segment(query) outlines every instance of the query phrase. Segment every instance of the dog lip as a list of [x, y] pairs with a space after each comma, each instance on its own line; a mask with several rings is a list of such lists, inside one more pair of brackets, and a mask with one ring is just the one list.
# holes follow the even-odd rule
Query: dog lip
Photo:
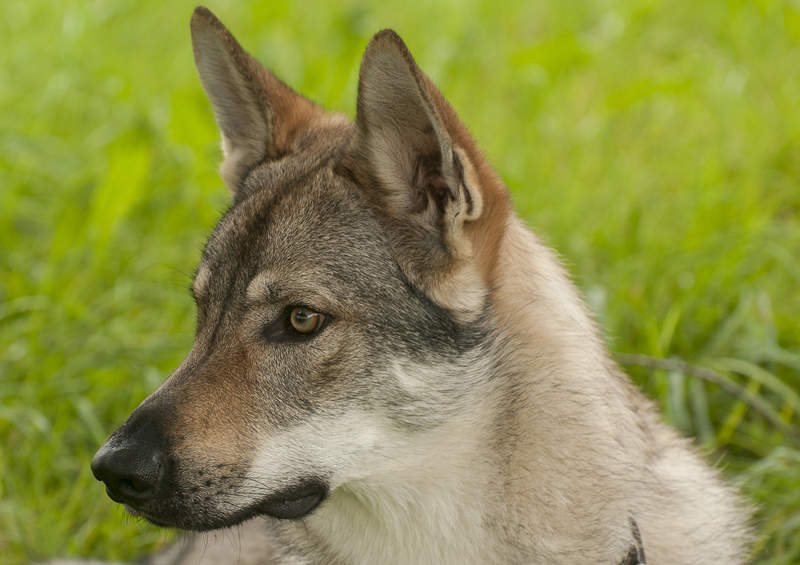
[[131, 516], [139, 518], [143, 518], [153, 524], [160, 527], [171, 527], [174, 525], [169, 522], [153, 516], [147, 513], [137, 509], [129, 504], [125, 504], [124, 507], [125, 509]]
[[278, 492], [259, 503], [257, 508], [258, 512], [279, 519], [297, 519], [305, 517], [315, 510], [327, 496], [328, 488], [325, 483], [316, 479], [312, 479]]

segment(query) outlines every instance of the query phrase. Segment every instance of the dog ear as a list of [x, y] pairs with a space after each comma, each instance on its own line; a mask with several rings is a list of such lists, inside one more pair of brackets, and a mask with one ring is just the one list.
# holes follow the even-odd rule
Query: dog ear
[[195, 62], [201, 82], [213, 107], [216, 119], [222, 135], [224, 159], [221, 169], [221, 176], [231, 191], [235, 193], [251, 168], [262, 161], [276, 159], [292, 151], [293, 144], [314, 117], [324, 112], [307, 99], [297, 94], [246, 52], [222, 23], [206, 7], [196, 7], [190, 24]]
[[389, 234], [400, 264], [408, 277], [436, 298], [439, 303], [457, 310], [468, 310], [476, 304], [451, 304], [456, 297], [482, 297], [483, 292], [476, 287], [489, 285], [500, 237], [504, 230], [509, 207], [507, 190], [487, 163], [464, 125], [438, 90], [419, 68], [400, 37], [390, 29], [375, 34], [366, 49], [360, 72], [357, 103], [358, 155], [369, 164], [380, 207], [390, 225]]

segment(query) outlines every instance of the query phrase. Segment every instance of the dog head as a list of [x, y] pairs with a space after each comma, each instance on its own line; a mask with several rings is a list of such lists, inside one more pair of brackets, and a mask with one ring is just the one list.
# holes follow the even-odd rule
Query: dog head
[[224, 155], [221, 174], [232, 195], [232, 205], [207, 241], [192, 287], [198, 313], [195, 343], [184, 361], [156, 392], [145, 400], [97, 453], [91, 467], [112, 498], [157, 524], [196, 530], [230, 526], [259, 513], [290, 520], [306, 516], [341, 485], [391, 474], [416, 463], [414, 457], [431, 450], [426, 434], [469, 410], [470, 400], [480, 393], [493, 332], [487, 310], [497, 248], [509, 213], [507, 193], [451, 107], [417, 66], [401, 39], [392, 31], [379, 32], [367, 46], [360, 73], [356, 122], [327, 112], [290, 89], [243, 50], [226, 28], [205, 8], [196, 9], [191, 24], [195, 61], [222, 135]]

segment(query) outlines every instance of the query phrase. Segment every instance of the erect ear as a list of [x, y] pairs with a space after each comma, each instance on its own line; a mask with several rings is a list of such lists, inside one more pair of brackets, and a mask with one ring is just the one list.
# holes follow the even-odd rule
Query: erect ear
[[367, 161], [378, 187], [377, 201], [389, 224], [388, 232], [400, 264], [407, 276], [442, 305], [466, 313], [483, 303], [486, 286], [490, 284], [500, 238], [504, 230], [509, 209], [507, 190], [485, 160], [466, 128], [434, 85], [420, 70], [400, 37], [390, 29], [375, 35], [366, 49], [361, 67], [357, 101], [358, 155]]
[[191, 29], [194, 57], [200, 79], [211, 103], [222, 135], [224, 161], [221, 167], [221, 176], [231, 191], [235, 193], [250, 170], [261, 161], [277, 159], [292, 151], [293, 144], [314, 119], [325, 112], [306, 99], [297, 94], [246, 52], [220, 21], [206, 7], [196, 7], [191, 19]]

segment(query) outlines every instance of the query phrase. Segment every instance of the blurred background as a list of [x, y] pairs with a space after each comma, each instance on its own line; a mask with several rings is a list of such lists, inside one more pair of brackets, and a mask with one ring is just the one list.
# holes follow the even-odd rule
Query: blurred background
[[[248, 50], [299, 91], [327, 107], [353, 115], [359, 58], [370, 35], [392, 26], [463, 117], [512, 191], [518, 213], [560, 252], [606, 332], [608, 345], [645, 391], [659, 402], [666, 420], [680, 429], [758, 505], [756, 563], [800, 564], [800, 376], [800, 4], [796, 1], [672, 0], [478, 1], [367, 3], [347, 0], [339, 2], [211, 2], [210, 6]], [[193, 338], [194, 307], [187, 288], [205, 237], [229, 201], [216, 170], [221, 158], [217, 130], [193, 65], [188, 23], [194, 3], [147, 0], [81, 1], [5, 0], [0, 11], [0, 347], [0, 561], [13, 564], [55, 556], [132, 557], [166, 544], [173, 535], [131, 518], [108, 499], [89, 471], [89, 458], [106, 437], [181, 360]]]

